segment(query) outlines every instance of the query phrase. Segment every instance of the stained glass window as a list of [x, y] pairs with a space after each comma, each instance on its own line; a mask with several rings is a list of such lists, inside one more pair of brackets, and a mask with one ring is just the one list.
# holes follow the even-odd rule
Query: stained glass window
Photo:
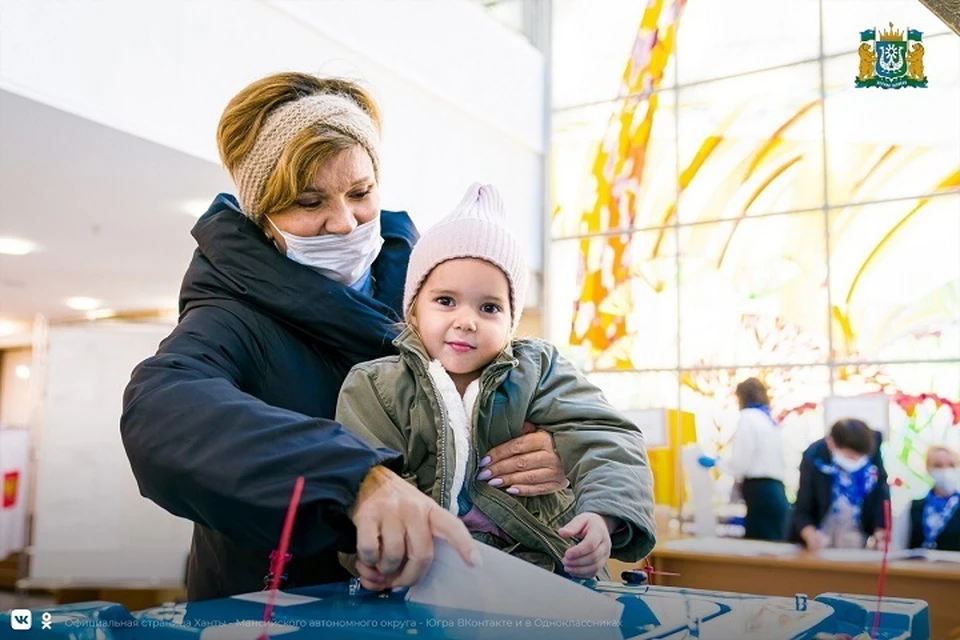
[[[823, 435], [823, 397], [884, 392], [891, 398], [891, 435], [883, 450], [900, 503], [929, 489], [922, 456], [935, 441], [960, 446], [960, 116], [960, 38], [919, 3], [907, 0], [873, 1], [651, 0], [647, 2], [555, 0], [553, 16], [551, 194], [553, 204], [548, 279], [547, 333], [623, 408], [668, 407], [695, 413], [699, 438], [708, 450], [721, 452], [736, 425], [735, 385], [746, 376], [760, 375], [770, 387], [774, 413], [782, 418], [792, 469], [806, 445]], [[921, 68], [928, 80], [927, 88], [854, 88], [861, 66], [861, 31], [912, 36], [901, 53], [915, 53], [922, 38]]]

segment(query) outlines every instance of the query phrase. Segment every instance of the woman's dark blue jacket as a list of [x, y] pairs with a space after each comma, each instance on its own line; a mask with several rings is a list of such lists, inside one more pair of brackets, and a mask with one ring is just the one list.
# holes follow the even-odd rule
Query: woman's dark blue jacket
[[327, 582], [346, 578], [336, 559], [336, 549], [350, 549], [356, 534], [344, 511], [351, 505], [363, 477], [373, 465], [398, 463], [396, 452], [373, 449], [332, 420], [341, 383], [353, 364], [395, 353], [392, 343], [400, 316], [406, 266], [418, 233], [406, 212], [381, 212], [383, 248], [373, 267], [375, 290], [373, 299], [327, 278], [281, 255], [255, 224], [241, 214], [235, 198], [221, 193], [191, 231], [198, 245], [181, 287], [179, 323], [154, 356], [137, 366], [125, 391], [120, 429], [123, 443], [142, 494], [170, 512], [196, 523], [187, 568], [188, 597], [192, 601], [263, 589], [271, 549], [276, 548], [296, 476], [303, 475], [306, 481], [291, 545], [293, 557], [286, 572], [289, 586]]
[[[960, 508], [952, 514], [950, 519], [935, 539], [936, 549], [944, 551], [960, 551]], [[909, 548], [921, 548], [924, 543], [923, 513], [926, 499], [912, 501], [910, 511], [910, 529]]]
[[[811, 444], [804, 453], [801, 460], [799, 486], [796, 501], [793, 508], [789, 539], [794, 542], [802, 542], [800, 532], [808, 525], [819, 527], [826, 517], [832, 504], [833, 476], [825, 473], [818, 468], [817, 461], [824, 465], [832, 465], [832, 455], [824, 438]], [[866, 496], [862, 505], [860, 521], [862, 533], [869, 538], [876, 530], [884, 527], [884, 502], [890, 495], [887, 480], [887, 473], [883, 464], [880, 448], [882, 437], [879, 432], [874, 432], [876, 447], [869, 463], [876, 465], [878, 472], [877, 484]]]

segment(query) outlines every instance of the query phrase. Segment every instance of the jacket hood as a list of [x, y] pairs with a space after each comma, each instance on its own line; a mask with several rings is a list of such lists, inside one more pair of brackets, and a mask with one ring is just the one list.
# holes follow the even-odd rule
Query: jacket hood
[[283, 256], [257, 226], [242, 214], [236, 200], [230, 195], [220, 194], [191, 231], [198, 245], [182, 284], [180, 298], [180, 317], [197, 306], [221, 304], [225, 301], [238, 301], [265, 314], [323, 346], [343, 347], [347, 343], [355, 359], [370, 359], [394, 353], [391, 342], [397, 335], [406, 265], [418, 232], [406, 212], [381, 211], [381, 226], [384, 245], [371, 270], [376, 281], [374, 296], [369, 296], [328, 278]]

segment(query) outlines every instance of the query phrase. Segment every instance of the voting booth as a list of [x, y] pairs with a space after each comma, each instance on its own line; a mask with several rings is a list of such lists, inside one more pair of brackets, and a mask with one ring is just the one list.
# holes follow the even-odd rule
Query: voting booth
[[16, 584], [20, 589], [46, 589], [59, 593], [72, 589], [102, 595], [105, 590], [122, 599], [117, 591], [148, 590], [176, 591], [182, 588], [193, 523], [176, 517], [140, 495], [121, 441], [119, 428], [123, 391], [137, 363], [154, 354], [160, 341], [171, 331], [169, 322], [117, 322], [46, 327], [37, 333], [34, 348], [35, 374], [40, 390], [33, 413], [38, 444], [35, 464], [30, 471], [35, 490], [31, 537], [26, 547], [27, 571]]
[[29, 455], [29, 432], [25, 429], [6, 428], [0, 424], [0, 502], [0, 561], [15, 552], [21, 551], [25, 545], [27, 510], [27, 486]]

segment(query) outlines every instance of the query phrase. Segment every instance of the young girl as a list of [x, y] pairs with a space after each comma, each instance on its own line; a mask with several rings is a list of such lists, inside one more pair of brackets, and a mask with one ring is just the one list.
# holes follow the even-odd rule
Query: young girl
[[[520, 245], [503, 226], [505, 215], [502, 201], [495, 187], [472, 184], [456, 210], [423, 235], [411, 253], [404, 293], [406, 327], [395, 342], [400, 354], [355, 366], [342, 387], [335, 418], [372, 445], [403, 452], [405, 477], [466, 523], [476, 539], [553, 571], [582, 579], [602, 575], [610, 555], [630, 563], [647, 555], [654, 545], [652, 478], [641, 432], [548, 343], [538, 339], [514, 339], [525, 295], [527, 272]], [[527, 420], [550, 432], [572, 487], [549, 495], [522, 497], [497, 489], [498, 479], [490, 479], [479, 453], [520, 434]], [[379, 580], [374, 569], [357, 565], [365, 588], [376, 588]]]

